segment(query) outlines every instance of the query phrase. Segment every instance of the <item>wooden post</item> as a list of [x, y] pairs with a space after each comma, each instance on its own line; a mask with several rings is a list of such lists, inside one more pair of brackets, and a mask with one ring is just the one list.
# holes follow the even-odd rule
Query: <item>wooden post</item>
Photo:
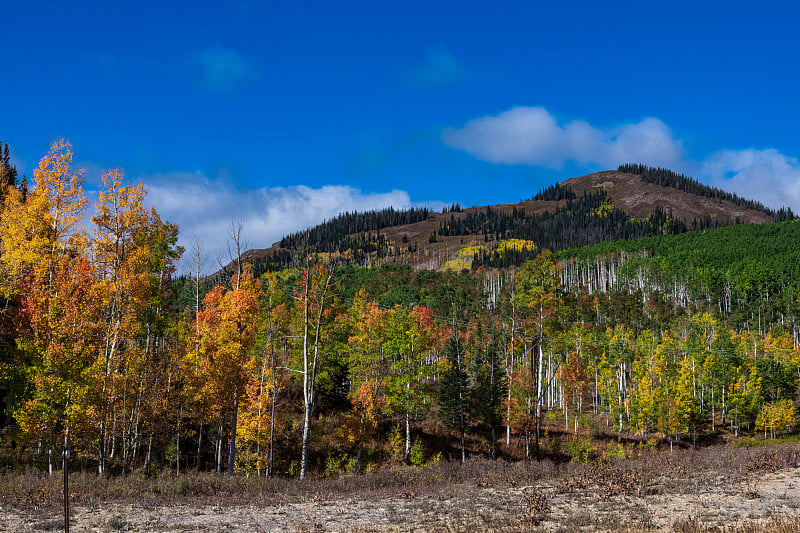
[[69, 465], [70, 451], [65, 449], [62, 454], [63, 458], [64, 484], [64, 529], [65, 533], [69, 533], [69, 522], [70, 518], [69, 503], [69, 490], [68, 486], [69, 474]]

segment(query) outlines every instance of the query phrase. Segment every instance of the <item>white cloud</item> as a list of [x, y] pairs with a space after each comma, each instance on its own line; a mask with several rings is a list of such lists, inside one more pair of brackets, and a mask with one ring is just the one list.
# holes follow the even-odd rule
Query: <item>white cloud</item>
[[195, 54], [191, 59], [191, 64], [196, 70], [199, 77], [198, 82], [201, 88], [211, 92], [222, 93], [234, 92], [244, 83], [260, 79], [260, 72], [253, 67], [240, 53], [235, 50], [217, 47], [212, 47]]
[[562, 125], [543, 107], [516, 107], [497, 115], [474, 119], [461, 128], [447, 128], [442, 135], [442, 140], [447, 145], [467, 152], [480, 159], [495, 163], [532, 165], [560, 169], [569, 161], [581, 165], [599, 165], [605, 168], [617, 167], [620, 163], [635, 161], [658, 166], [675, 167], [681, 160], [683, 152], [682, 142], [674, 137], [670, 129], [657, 118], [646, 118], [639, 122], [626, 124], [606, 129], [599, 129], [584, 121], [575, 120]]
[[218, 253], [227, 261], [228, 232], [232, 221], [242, 221], [249, 248], [266, 248], [287, 234], [315, 225], [344, 211], [365, 211], [392, 206], [401, 209], [408, 209], [412, 204], [407, 192], [396, 190], [385, 193], [366, 194], [349, 186], [331, 185], [315, 189], [302, 185], [287, 187], [264, 188], [252, 190], [239, 189], [224, 181], [211, 180], [201, 173], [177, 172], [146, 177], [145, 182], [149, 189], [148, 202], [154, 205], [163, 219], [178, 224], [180, 231], [180, 243], [187, 248], [193, 236], [197, 236], [203, 247], [212, 259], [207, 268], [215, 268]]
[[675, 138], [670, 128], [656, 117], [607, 128], [598, 128], [584, 121], [575, 120], [561, 124], [549, 111], [541, 107], [516, 107], [496, 115], [473, 119], [460, 128], [448, 128], [442, 134], [442, 141], [449, 146], [470, 153], [479, 159], [498, 164], [518, 164], [560, 169], [569, 162], [596, 170], [613, 169], [625, 161], [664, 167], [693, 176], [703, 182], [744, 197], [757, 200], [772, 208], [789, 207], [800, 214], [800, 161], [773, 149], [718, 150], [704, 157], [692, 158], [685, 150], [681, 140]]
[[722, 150], [714, 153], [699, 165], [698, 173], [713, 185], [725, 190], [735, 192], [741, 196], [757, 200], [771, 207], [790, 206], [796, 213], [800, 213], [800, 162], [795, 158], [787, 156], [774, 149], [747, 149], [743, 150]]

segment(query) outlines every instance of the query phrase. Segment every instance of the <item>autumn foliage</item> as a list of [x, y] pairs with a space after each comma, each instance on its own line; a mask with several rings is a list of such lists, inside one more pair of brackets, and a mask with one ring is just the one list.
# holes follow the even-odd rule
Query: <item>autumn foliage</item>
[[64, 447], [101, 475], [159, 468], [229, 471], [259, 476], [355, 471], [392, 461], [421, 464], [432, 456], [431, 441], [450, 459], [472, 453], [537, 458], [562, 453], [549, 432], [568, 433], [574, 443], [603, 423], [606, 431], [632, 438], [660, 438], [672, 444], [692, 441], [703, 432], [758, 432], [768, 439], [796, 430], [800, 357], [798, 328], [733, 329], [703, 301], [692, 309], [673, 302], [673, 315], [657, 328], [634, 327], [629, 315], [661, 312], [658, 295], [637, 293], [637, 298], [605, 302], [599, 294], [563, 287], [564, 267], [546, 250], [516, 270], [442, 273], [342, 265], [344, 255], [314, 253], [310, 231], [291, 268], [255, 276], [240, 254], [232, 258], [235, 274], [189, 280], [175, 275], [175, 265], [182, 255], [177, 228], [147, 206], [147, 190], [142, 183], [131, 183], [119, 168], [105, 172], [95, 205], [90, 209], [83, 187], [83, 172], [73, 168], [70, 144], [57, 140], [39, 164], [29, 190], [4, 176], [0, 232], [0, 390], [6, 413], [4, 437], [30, 461], [53, 470]]

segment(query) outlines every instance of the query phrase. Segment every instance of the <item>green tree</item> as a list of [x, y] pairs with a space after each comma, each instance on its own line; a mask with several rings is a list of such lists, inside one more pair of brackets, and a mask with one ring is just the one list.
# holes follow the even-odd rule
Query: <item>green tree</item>
[[409, 309], [397, 306], [388, 311], [385, 339], [383, 347], [389, 362], [389, 373], [386, 378], [387, 404], [386, 410], [389, 415], [401, 418], [405, 426], [405, 443], [403, 459], [407, 459], [411, 449], [411, 421], [417, 412], [426, 409], [428, 401], [429, 356], [438, 342], [438, 331], [431, 312], [426, 306], [419, 306]]
[[460, 436], [461, 458], [462, 465], [466, 459], [466, 433], [469, 428], [468, 416], [473, 409], [472, 396], [468, 380], [467, 365], [465, 360], [466, 350], [458, 331], [454, 328], [447, 341], [445, 351], [447, 366], [440, 376], [438, 398], [439, 409], [438, 416], [444, 425], [457, 431]]
[[9, 146], [0, 142], [0, 212], [2, 211], [2, 207], [9, 187], [14, 188], [18, 187], [17, 178], [17, 169], [11, 164]]
[[[535, 349], [530, 350], [525, 373], [531, 384], [535, 383], [535, 399], [527, 398], [525, 404], [535, 404], [535, 444], [537, 456], [539, 452], [538, 446], [542, 413], [542, 376], [544, 367], [543, 350], [548, 330], [557, 327], [556, 312], [561, 304], [560, 277], [561, 268], [549, 250], [544, 250], [534, 259], [524, 263], [516, 277], [517, 291], [514, 297], [519, 305], [529, 311], [534, 325], [534, 341]], [[522, 390], [534, 391], [534, 386], [523, 385]], [[521, 383], [521, 381], [516, 379], [511, 383]]]
[[504, 422], [503, 409], [508, 389], [502, 358], [498, 355], [497, 339], [489, 339], [485, 346], [476, 348], [477, 355], [474, 359], [474, 383], [471, 395], [472, 418], [478, 433], [490, 445], [490, 455], [492, 459], [496, 458], [496, 443], [498, 434], [502, 431]]

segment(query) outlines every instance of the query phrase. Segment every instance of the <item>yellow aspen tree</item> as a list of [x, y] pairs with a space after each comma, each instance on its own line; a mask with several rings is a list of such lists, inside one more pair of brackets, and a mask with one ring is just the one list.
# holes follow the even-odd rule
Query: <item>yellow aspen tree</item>
[[[122, 170], [116, 169], [102, 174], [103, 183], [92, 219], [94, 227], [92, 253], [100, 281], [108, 295], [104, 303], [102, 342], [95, 365], [98, 378], [94, 397], [99, 418], [98, 469], [101, 474], [105, 469], [106, 459], [115, 456], [118, 442], [123, 444], [122, 452], [125, 460], [131, 444], [140, 438], [138, 424], [143, 403], [142, 391], [154, 391], [151, 402], [170, 401], [177, 373], [174, 365], [159, 369], [153, 362], [165, 343], [159, 341], [156, 330], [160, 327], [154, 322], [161, 314], [161, 300], [164, 282], [173, 271], [172, 262], [180, 256], [182, 249], [176, 246], [177, 227], [162, 221], [154, 209], [149, 211], [143, 207], [147, 192], [142, 183], [127, 185]], [[125, 440], [117, 432], [117, 428], [134, 427]]]
[[4, 276], [0, 280], [3, 291], [7, 294], [14, 292], [15, 284], [23, 274], [33, 269], [47, 271], [47, 276], [37, 276], [49, 283], [52, 270], [61, 252], [68, 249], [81, 249], [85, 243], [85, 237], [78, 225], [88, 204], [83, 189], [83, 170], [72, 169], [73, 156], [70, 144], [62, 139], [53, 143], [34, 171], [34, 186], [24, 201], [19, 191], [13, 191], [6, 200], [3, 215], [3, 222], [0, 226], [0, 261], [3, 265]]
[[791, 431], [796, 426], [797, 410], [792, 400], [781, 400], [764, 404], [760, 412], [757, 417], [755, 426], [756, 430], [763, 430], [766, 439], [768, 431], [771, 438], [775, 438], [777, 435]]
[[[92, 312], [91, 269], [84, 258], [86, 238], [78, 226], [87, 204], [83, 189], [83, 171], [72, 169], [72, 151], [68, 142], [60, 140], [53, 143], [34, 171], [35, 182], [32, 190], [24, 199], [20, 190], [10, 189], [4, 202], [0, 227], [0, 292], [8, 297], [18, 293], [23, 309], [19, 344], [31, 354], [30, 364], [34, 378], [32, 398], [24, 408], [17, 411], [24, 431], [32, 426], [31, 413], [38, 413], [51, 432], [48, 448], [52, 453], [56, 428], [60, 426], [64, 433], [64, 448], [69, 448], [72, 394], [82, 381], [80, 377], [80, 362], [86, 354], [86, 335], [90, 336]], [[71, 305], [86, 312], [86, 319], [70, 325], [70, 319], [80, 318], [66, 308]]]
[[250, 379], [247, 384], [247, 393], [242, 399], [237, 430], [237, 463], [240, 470], [260, 476], [264, 473], [268, 476], [272, 475], [274, 446], [276, 398], [286, 379], [280, 368], [285, 365], [285, 351], [282, 347], [288, 330], [288, 315], [285, 304], [284, 281], [276, 274], [268, 273], [261, 276], [260, 308], [256, 319], [259, 325], [252, 358], [248, 359]]
[[[274, 452], [277, 394], [284, 387], [287, 377], [281, 369], [285, 367], [287, 357], [285, 340], [289, 330], [290, 314], [286, 306], [285, 279], [278, 275], [267, 273], [262, 276], [262, 293], [259, 319], [261, 326], [259, 333], [260, 337], [259, 345], [260, 371], [256, 401], [258, 407], [256, 432], [257, 444], [256, 454], [259, 458], [256, 472], [260, 475], [263, 468], [267, 476], [271, 476], [274, 468]], [[267, 455], [263, 460], [262, 442], [264, 442]], [[269, 438], [265, 440], [265, 426], [269, 428]]]
[[[657, 344], [656, 340], [650, 332], [645, 331], [636, 338], [632, 340], [633, 346], [627, 349], [631, 353], [628, 358], [631, 385], [628, 395], [628, 407], [631, 428], [637, 433], [643, 435], [652, 431], [657, 415], [660, 378], [655, 360], [660, 351], [662, 345]], [[614, 336], [615, 345], [620, 344], [619, 340]], [[631, 332], [625, 334], [632, 336]], [[628, 344], [624, 341], [623, 346]]]

